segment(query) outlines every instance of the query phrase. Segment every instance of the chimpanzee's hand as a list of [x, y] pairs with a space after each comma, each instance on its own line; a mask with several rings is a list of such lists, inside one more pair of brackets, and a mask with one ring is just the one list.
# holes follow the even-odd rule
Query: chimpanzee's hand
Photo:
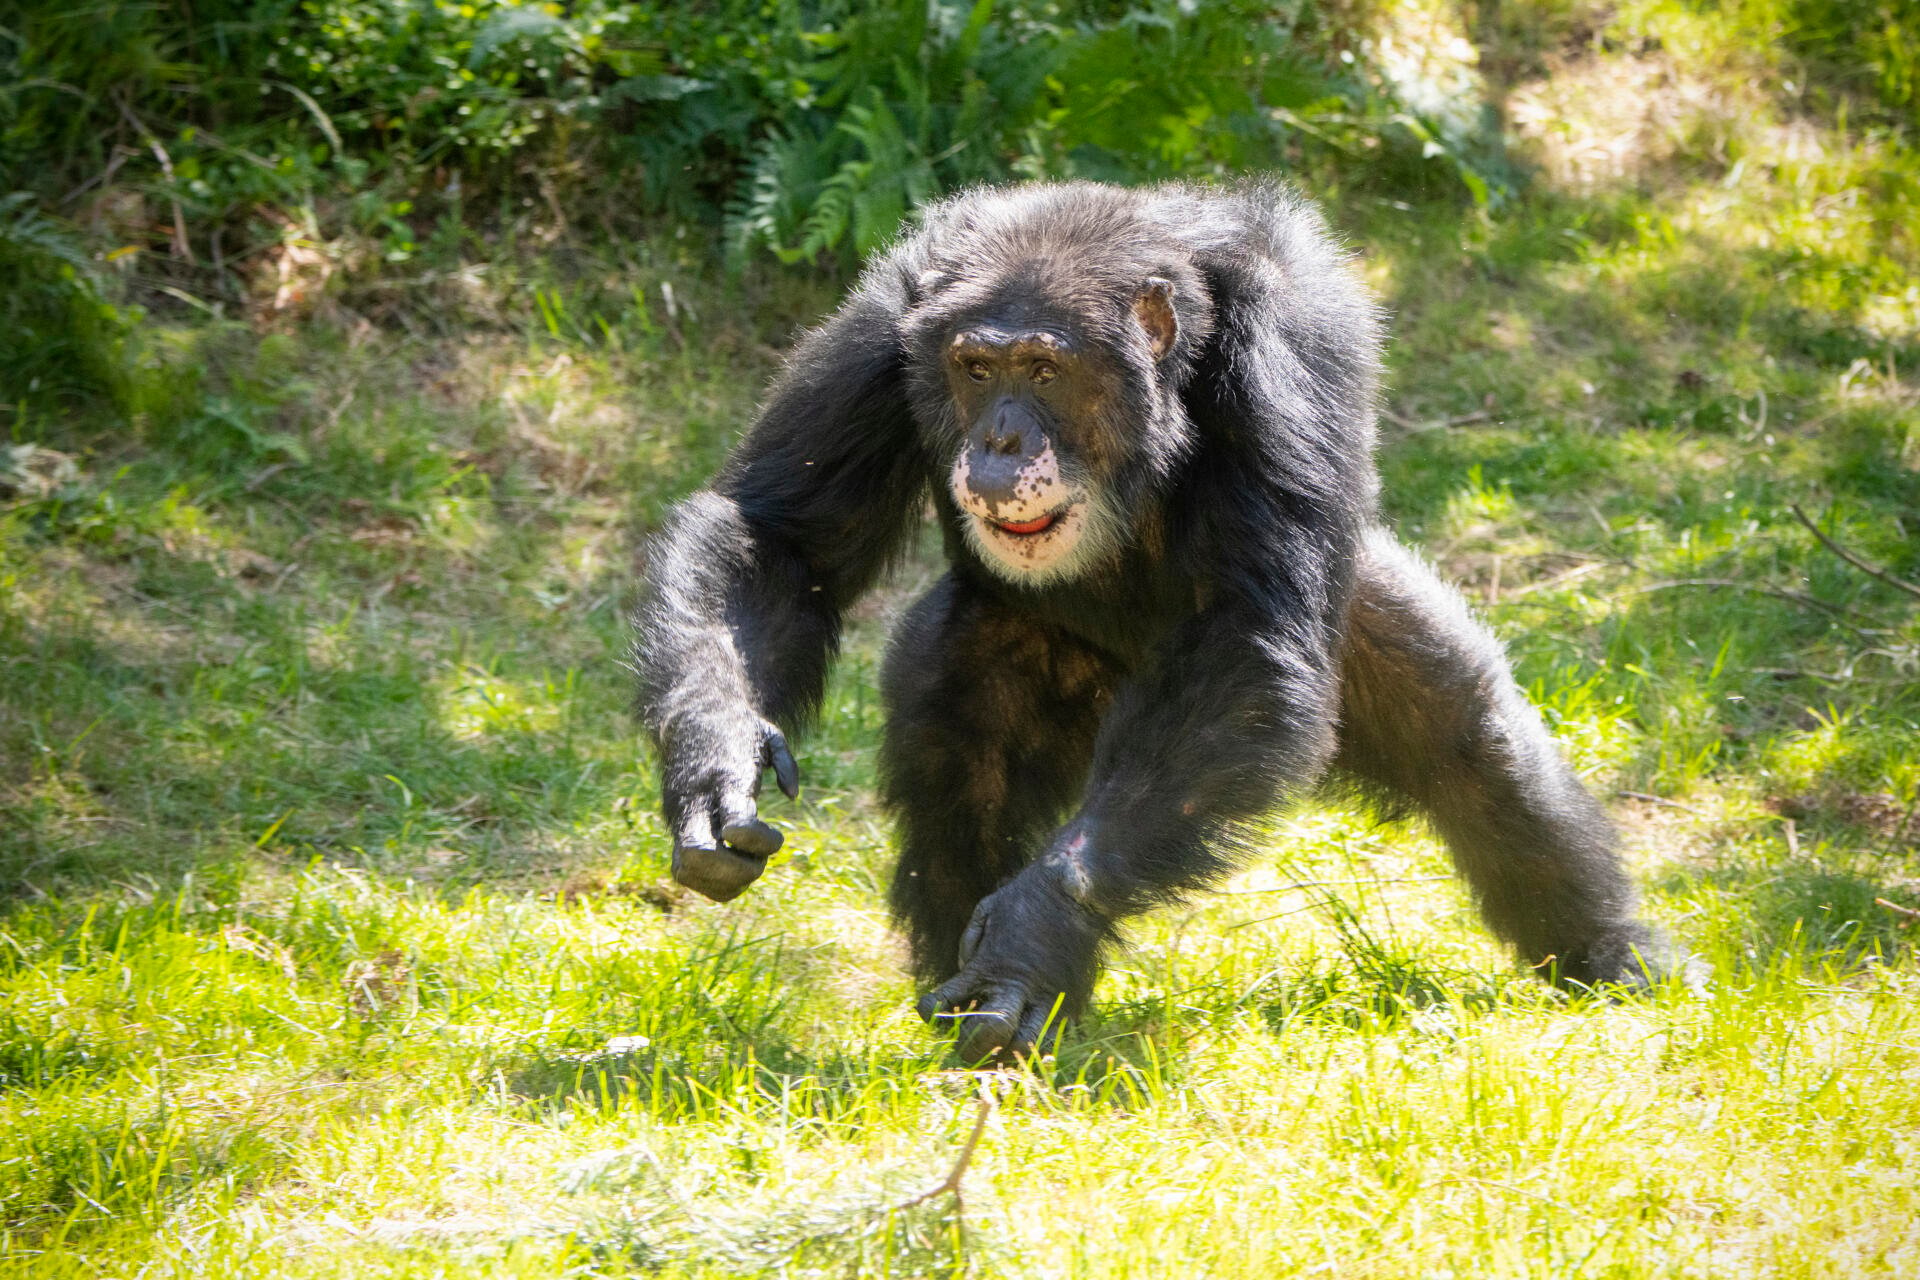
[[1109, 922], [1067, 893], [1058, 870], [1039, 862], [978, 904], [960, 945], [961, 972], [921, 999], [917, 1010], [927, 1022], [956, 1028], [958, 1057], [967, 1062], [1030, 1053], [1082, 1010], [1092, 990], [1100, 947], [1109, 935]]
[[772, 767], [781, 790], [790, 798], [798, 798], [798, 768], [783, 735], [774, 725], [750, 714], [722, 724], [707, 720], [679, 724], [663, 743], [663, 810], [673, 834], [672, 871], [675, 881], [720, 903], [735, 897], [764, 871], [767, 860], [784, 843], [781, 832], [759, 819], [755, 802], [764, 769]]

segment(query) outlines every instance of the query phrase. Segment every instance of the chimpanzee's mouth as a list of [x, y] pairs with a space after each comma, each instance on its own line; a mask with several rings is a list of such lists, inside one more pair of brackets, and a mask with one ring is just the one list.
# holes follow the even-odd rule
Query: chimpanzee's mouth
[[1008, 522], [989, 519], [988, 523], [999, 532], [1020, 537], [1031, 537], [1044, 532], [1058, 522], [1062, 513], [1055, 510], [1031, 521], [1019, 522]]
[[1088, 494], [1058, 491], [1041, 496], [1041, 503], [1051, 499], [1055, 505], [1032, 519], [1008, 519], [1013, 515], [1025, 516], [1042, 505], [1030, 499], [992, 516], [980, 508], [988, 505], [983, 501], [968, 507], [964, 534], [983, 562], [1006, 578], [1028, 584], [1042, 583], [1071, 573], [1086, 549], [1091, 517], [1099, 514]]

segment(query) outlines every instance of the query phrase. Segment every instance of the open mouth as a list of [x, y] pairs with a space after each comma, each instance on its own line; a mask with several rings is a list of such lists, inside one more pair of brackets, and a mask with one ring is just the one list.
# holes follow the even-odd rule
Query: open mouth
[[1005, 522], [994, 520], [987, 521], [997, 530], [1007, 534], [1024, 537], [1034, 536], [1045, 531], [1058, 522], [1061, 513], [1056, 511], [1027, 522]]

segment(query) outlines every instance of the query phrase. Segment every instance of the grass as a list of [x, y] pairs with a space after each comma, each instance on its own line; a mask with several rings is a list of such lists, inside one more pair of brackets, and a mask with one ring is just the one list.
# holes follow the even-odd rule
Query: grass
[[[736, 905], [718, 908], [678, 893], [617, 655], [641, 536], [720, 459], [794, 328], [833, 304], [830, 282], [719, 276], [698, 239], [518, 251], [410, 279], [335, 283], [327, 306], [246, 325], [187, 312], [152, 319], [131, 430], [76, 416], [17, 421], [0, 467], [0, 1117], [0, 1258], [26, 1276], [856, 1275], [1861, 1276], [1920, 1272], [1920, 972], [1912, 946], [1920, 897], [1920, 615], [1911, 596], [1844, 563], [1792, 516], [1794, 504], [1857, 557], [1920, 582], [1920, 329], [1914, 211], [1920, 161], [1896, 127], [1842, 123], [1813, 84], [1786, 90], [1765, 41], [1646, 3], [1590, 26], [1577, 6], [1542, 6], [1540, 29], [1482, 32], [1485, 65], [1513, 112], [1542, 176], [1521, 201], [1487, 216], [1332, 173], [1317, 178], [1395, 315], [1394, 387], [1382, 458], [1394, 520], [1481, 603], [1578, 766], [1611, 798], [1654, 913], [1715, 966], [1712, 991], [1613, 1005], [1552, 996], [1493, 948], [1428, 836], [1367, 814], [1317, 806], [1276, 823], [1261, 860], [1221, 891], [1140, 923], [1060, 1057], [1028, 1073], [956, 1071], [908, 1011], [913, 993], [881, 906], [889, 839], [872, 797], [873, 667], [887, 615], [935, 570], [931, 543], [858, 617], [820, 729], [802, 744], [803, 802], [771, 804], [795, 851]], [[954, 1194], [930, 1195], [959, 1165], [982, 1098], [994, 1104]]]

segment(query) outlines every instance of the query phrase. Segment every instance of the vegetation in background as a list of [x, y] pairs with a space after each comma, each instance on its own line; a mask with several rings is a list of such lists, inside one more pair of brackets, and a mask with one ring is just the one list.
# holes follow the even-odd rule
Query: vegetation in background
[[1426, 119], [1405, 108], [1393, 82], [1352, 57], [1353, 26], [1332, 26], [1305, 0], [1148, 1], [1128, 6], [1089, 0], [716, 0], [702, 4], [531, 4], [510, 0], [229, 0], [195, 4], [105, 0], [92, 6], [34, 4], [0, 39], [0, 65], [14, 72], [0, 98], [0, 168], [20, 167], [49, 196], [95, 182], [149, 201], [143, 239], [192, 261], [244, 254], [274, 222], [261, 209], [314, 211], [323, 234], [373, 235], [389, 262], [413, 256], [437, 219], [620, 183], [639, 212], [726, 218], [736, 251], [768, 250], [788, 261], [872, 250], [917, 203], [960, 184], [1019, 176], [1085, 176], [1119, 180], [1231, 172], [1280, 162], [1303, 144], [1415, 137], [1432, 156], [1475, 141], [1447, 116]]
[[[1909, 0], [1514, 0], [1498, 5], [533, 5], [102, 3], [0, 7], [0, 320], [0, 1258], [29, 1276], [854, 1275], [1839, 1277], [1920, 1273], [1920, 977], [1913, 948], [1920, 898], [1920, 193]], [[1320, 806], [1275, 825], [1266, 855], [1223, 890], [1142, 922], [1060, 1057], [1026, 1071], [960, 1072], [918, 1022], [880, 902], [891, 848], [872, 796], [873, 673], [887, 617], [938, 570], [933, 536], [857, 618], [819, 730], [800, 744], [803, 802], [772, 801], [792, 850], [745, 899], [721, 909], [678, 893], [617, 654], [643, 536], [724, 455], [794, 331], [833, 305], [867, 223], [953, 183], [1001, 175], [1212, 176], [1275, 162], [1327, 199], [1394, 317], [1383, 461], [1392, 518], [1496, 623], [1549, 722], [1621, 820], [1653, 912], [1715, 966], [1710, 994], [1569, 1003], [1509, 968], [1420, 829]]]

